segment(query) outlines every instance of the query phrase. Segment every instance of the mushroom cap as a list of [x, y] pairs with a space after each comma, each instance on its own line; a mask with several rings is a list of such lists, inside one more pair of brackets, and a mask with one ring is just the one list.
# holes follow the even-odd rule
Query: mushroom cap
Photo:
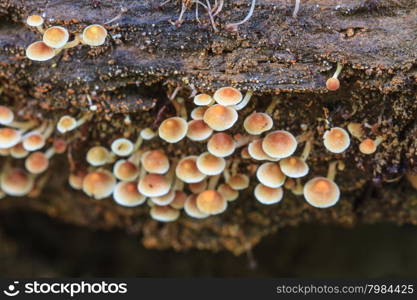
[[141, 158], [141, 162], [143, 167], [147, 172], [152, 173], [160, 174], [164, 174], [168, 171], [170, 167], [170, 163], [164, 151], [158, 149], [156, 150], [151, 150], [144, 153]]
[[49, 165], [49, 160], [45, 155], [44, 153], [40, 152], [33, 152], [26, 158], [25, 162], [25, 166], [26, 170], [33, 174], [38, 174], [42, 173], [48, 169]]
[[156, 135], [156, 133], [150, 128], [146, 128], [140, 131], [140, 136], [145, 140], [149, 140], [153, 139]]
[[0, 148], [0, 156], [2, 156], [6, 157], [10, 155], [11, 153], [11, 148]]
[[42, 16], [38, 15], [31, 15], [27, 18], [26, 22], [29, 26], [33, 27], [40, 26], [44, 23], [44, 20]]
[[89, 164], [93, 166], [101, 166], [107, 163], [110, 155], [109, 151], [104, 147], [100, 146], [95, 146], [91, 148], [90, 148], [88, 152], [87, 151], [86, 159]]
[[195, 105], [202, 106], [211, 105], [213, 101], [213, 99], [210, 95], [206, 94], [199, 94], [195, 96], [193, 100]]
[[253, 112], [253, 113], [246, 117], [243, 124], [244, 127], [247, 132], [252, 135], [259, 135], [271, 129], [273, 125], [273, 121], [272, 119], [268, 114], [264, 113]]
[[57, 128], [60, 133], [65, 133], [75, 129], [77, 125], [77, 121], [74, 118], [67, 115], [62, 117], [61, 117], [57, 124]]
[[22, 135], [21, 137], [21, 132], [11, 128], [0, 128], [0, 149], [9, 148], [13, 147], [21, 141]]
[[12, 110], [6, 106], [0, 105], [0, 124], [3, 125], [7, 125], [11, 124], [14, 120], [14, 114]]
[[199, 194], [198, 194], [196, 202], [198, 209], [202, 212], [210, 215], [214, 215], [219, 214], [225, 211], [227, 207], [227, 202], [225, 198], [218, 192], [214, 190], [207, 190], [203, 192]]
[[197, 196], [199, 195], [193, 194], [189, 196], [188, 196], [185, 202], [184, 209], [187, 215], [194, 218], [201, 219], [205, 218], [209, 216], [209, 214], [203, 212], [198, 208], [197, 203]]
[[162, 196], [166, 194], [170, 191], [171, 185], [168, 179], [165, 177], [159, 174], [148, 174], [139, 180], [138, 187], [139, 192], [147, 197], [157, 197]]
[[133, 181], [122, 181], [117, 184], [114, 189], [113, 194], [113, 198], [116, 203], [122, 206], [131, 207], [137, 206], [142, 204], [146, 201], [146, 197], [144, 195], [140, 194], [137, 188], [137, 183]]
[[94, 24], [86, 27], [83, 31], [82, 35], [82, 39], [84, 43], [90, 46], [98, 46], [103, 45], [107, 36], [107, 30], [102, 26], [98, 24]]
[[49, 28], [44, 32], [43, 37], [43, 42], [48, 46], [52, 48], [60, 48], [66, 45], [69, 39], [69, 35], [68, 30], [60, 26], [54, 26]]
[[53, 141], [53, 148], [55, 152], [56, 153], [61, 154], [65, 152], [67, 148], [67, 142], [63, 139], [59, 138], [55, 138]]
[[338, 185], [332, 181], [324, 177], [315, 177], [307, 182], [304, 186], [304, 190], [303, 191], [305, 199], [309, 204], [315, 207], [320, 208], [326, 208], [335, 205], [338, 201], [340, 197], [340, 191]]
[[224, 131], [230, 128], [235, 124], [238, 119], [238, 114], [234, 108], [217, 104], [209, 107], [205, 112], [203, 118], [204, 122], [210, 126], [213, 130], [220, 131]]
[[138, 177], [139, 173], [139, 169], [135, 164], [128, 160], [119, 160], [114, 164], [113, 169], [113, 173], [117, 179], [118, 179], [122, 181], [130, 181], [134, 180]]
[[297, 147], [297, 141], [293, 135], [289, 131], [279, 130], [268, 134], [264, 138], [262, 143], [262, 147], [265, 153], [271, 157], [280, 159], [288, 157], [292, 155], [295, 151]]
[[340, 85], [340, 81], [336, 78], [333, 77], [329, 78], [326, 82], [326, 88], [331, 91], [335, 91], [335, 90], [339, 89]]
[[164, 205], [168, 205], [174, 200], [175, 196], [175, 190], [171, 189], [168, 193], [162, 196], [156, 197], [152, 197], [151, 199], [154, 204], [162, 206]]
[[213, 129], [208, 126], [203, 120], [191, 120], [188, 124], [187, 136], [190, 140], [195, 141], [203, 141], [207, 139], [212, 135], [213, 131]]
[[204, 116], [205, 113], [208, 108], [207, 106], [199, 106], [201, 107], [197, 107], [192, 110], [190, 115], [193, 120], [203, 120]]
[[185, 204], [186, 198], [187, 200], [187, 195], [185, 192], [181, 191], [175, 191], [175, 196], [173, 200], [170, 204], [170, 206], [176, 209], [183, 209]]
[[216, 91], [213, 96], [214, 100], [219, 104], [226, 106], [230, 106], [235, 105], [240, 102], [241, 102], [243, 97], [240, 91], [232, 87], [224, 87], [217, 90]]
[[266, 162], [261, 165], [257, 170], [256, 175], [258, 179], [262, 184], [272, 188], [276, 188], [280, 187], [284, 184], [286, 177], [284, 173], [281, 170], [278, 163]]
[[179, 210], [176, 209], [169, 206], [164, 206], [154, 205], [150, 210], [150, 214], [152, 218], [153, 219], [160, 222], [171, 222], [176, 220], [179, 218], [180, 214]]
[[199, 171], [199, 170], [196, 163], [197, 159], [197, 156], [189, 156], [180, 160], [176, 167], [175, 172], [177, 177], [186, 183], [196, 183], [201, 181], [205, 179], [206, 175]]
[[23, 138], [23, 140], [22, 145], [25, 150], [30, 151], [35, 151], [40, 149], [44, 147], [46, 142], [44, 137], [41, 134], [37, 133], [31, 133], [27, 135]]
[[29, 45], [27, 49], [26, 50], [26, 55], [30, 60], [37, 61], [46, 61], [53, 58], [55, 56], [55, 52], [54, 48], [50, 47], [47, 45], [42, 41], [38, 41]]
[[229, 178], [227, 182], [227, 183], [232, 189], [237, 190], [243, 190], [249, 187], [250, 180], [248, 176], [244, 174], [238, 173]]
[[13, 196], [23, 196], [29, 193], [33, 189], [34, 185], [34, 178], [22, 169], [15, 168], [9, 170], [3, 171], [0, 176], [0, 189], [8, 195]]
[[196, 163], [198, 168], [200, 172], [206, 175], [211, 176], [217, 175], [223, 172], [226, 166], [226, 162], [224, 158], [215, 156], [208, 152], [205, 152], [200, 155], [197, 159]]
[[264, 185], [260, 183], [255, 187], [254, 193], [255, 197], [260, 203], [264, 204], [269, 205], [277, 203], [281, 201], [283, 197], [283, 190], [281, 187], [273, 188]]
[[374, 140], [373, 140], [369, 138], [365, 138], [359, 145], [359, 149], [361, 153], [366, 154], [372, 154], [376, 151], [377, 147], [377, 146]]
[[83, 182], [83, 191], [89, 196], [94, 198], [98, 200], [108, 197], [112, 194], [116, 185], [116, 180], [112, 173], [106, 170], [98, 170], [91, 172], [84, 177]]
[[130, 155], [133, 151], [134, 150], [134, 146], [132, 142], [129, 140], [125, 138], [119, 138], [112, 142], [111, 148], [112, 152], [117, 155], [123, 157]]
[[83, 182], [84, 178], [87, 174], [85, 172], [79, 171], [78, 172], [70, 174], [68, 180], [69, 185], [74, 189], [79, 190], [81, 190], [83, 186]]
[[159, 128], [159, 136], [164, 140], [169, 143], [176, 143], [183, 139], [186, 135], [187, 134], [188, 126], [187, 122], [182, 118], [178, 117], [173, 117], [168, 119], [167, 119], [162, 122]]
[[17, 158], [18, 159], [23, 158], [27, 156], [29, 152], [23, 147], [22, 143], [19, 143], [17, 144], [11, 148], [10, 149], [10, 154], [13, 158]]
[[256, 160], [265, 160], [276, 161], [279, 159], [273, 158], [267, 154], [265, 152], [262, 147], [263, 140], [262, 139], [258, 139], [253, 141], [248, 145], [248, 153], [250, 156], [252, 158]]
[[236, 147], [236, 143], [233, 138], [229, 135], [224, 133], [217, 133], [212, 136], [209, 140], [207, 144], [207, 150], [213, 155], [219, 157], [226, 157], [234, 153]]
[[350, 144], [350, 139], [349, 135], [345, 129], [339, 127], [335, 127], [325, 132], [323, 137], [324, 145], [326, 149], [333, 153], [341, 153], [345, 151], [349, 146]]
[[361, 123], [352, 122], [348, 124], [347, 128], [350, 134], [355, 137], [359, 139], [361, 139], [364, 134], [363, 128]]
[[230, 185], [226, 184], [220, 184], [217, 189], [218, 192], [223, 196], [226, 201], [233, 201], [237, 199], [239, 195], [239, 193], [238, 191], [231, 188]]
[[287, 158], [286, 158], [279, 161], [280, 168], [283, 173], [287, 176], [291, 178], [298, 178], [303, 177], [307, 175], [309, 171], [309, 168], [306, 162], [300, 158], [298, 157], [292, 156]]
[[207, 186], [207, 180], [202, 180], [202, 181], [194, 183], [187, 184], [190, 191], [194, 194], [198, 194], [206, 190]]
[[243, 147], [241, 151], [241, 157], [244, 159], [250, 159], [251, 157], [250, 153], [249, 155], [248, 147]]

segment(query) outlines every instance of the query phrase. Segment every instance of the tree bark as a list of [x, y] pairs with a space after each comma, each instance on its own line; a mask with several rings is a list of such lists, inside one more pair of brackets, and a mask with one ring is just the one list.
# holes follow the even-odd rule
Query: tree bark
[[[77, 169], [85, 167], [85, 153], [91, 146], [100, 144], [108, 147], [112, 140], [123, 135], [135, 139], [141, 128], [158, 126], [163, 119], [176, 113], [168, 98], [177, 87], [181, 87], [179, 95], [187, 99], [185, 105], [189, 112], [193, 107], [192, 100], [187, 100], [193, 91], [212, 93], [219, 87], [233, 85], [244, 91], [253, 90], [255, 95], [247, 108], [239, 112], [239, 120], [232, 133], [242, 133], [243, 119], [252, 111], [264, 111], [273, 100], [278, 102], [273, 115], [275, 128], [283, 128], [297, 135], [307, 130], [314, 133], [314, 149], [309, 159], [310, 175], [325, 175], [329, 161], [343, 160], [346, 169], [339, 172], [336, 179], [342, 191], [341, 201], [334, 208], [319, 210], [308, 206], [303, 199], [286, 190], [283, 202], [273, 206], [264, 206], [253, 200], [252, 191], [257, 179], [252, 175], [251, 188], [230, 205], [226, 213], [200, 221], [183, 216], [175, 223], [163, 224], [150, 220], [148, 207], [128, 209], [117, 206], [111, 200], [95, 201], [69, 188], [67, 183], [68, 165], [66, 155], [54, 158], [47, 173], [47, 183], [36, 197], [23, 199], [5, 198], [0, 201], [0, 210], [19, 208], [37, 210], [67, 222], [97, 228], [123, 228], [138, 235], [147, 247], [156, 248], [228, 250], [238, 254], [253, 246], [263, 237], [280, 228], [306, 222], [321, 222], [351, 226], [359, 222], [376, 222], [417, 223], [417, 193], [403, 178], [406, 173], [417, 172], [417, 105], [416, 94], [417, 72], [417, 2], [407, 0], [325, 0], [303, 1], [297, 18], [292, 17], [294, 1], [258, 0], [252, 17], [235, 32], [225, 30], [226, 24], [242, 20], [249, 10], [249, 0], [226, 1], [223, 9], [215, 18], [216, 32], [201, 5], [199, 12], [200, 24], [195, 18], [195, 4], [186, 11], [181, 27], [172, 25], [179, 17], [181, 1], [141, 1], [79, 0], [65, 1], [5, 0], [0, 5], [0, 102], [13, 107], [21, 119], [57, 120], [64, 114], [83, 116], [93, 104], [97, 107], [93, 119], [72, 135], [64, 136], [72, 140], [69, 152]], [[91, 24], [103, 24], [121, 14], [115, 22], [105, 25], [110, 35], [104, 46], [94, 48], [80, 46], [64, 51], [54, 59], [43, 63], [27, 60], [24, 50], [29, 44], [42, 38], [39, 33], [25, 25], [26, 16], [34, 13], [45, 14], [47, 25], [61, 25], [76, 33]], [[322, 144], [322, 135], [329, 126], [345, 127], [351, 122], [363, 123], [367, 137], [385, 136], [385, 140], [374, 155], [362, 155], [358, 150], [359, 141], [353, 139], [349, 152], [337, 155], [327, 152]], [[172, 156], [195, 155], [204, 151], [204, 145], [185, 142], [168, 146], [159, 140], [146, 144], [151, 148], [162, 147]], [[333, 75], [337, 63], [344, 65], [340, 76], [341, 88], [335, 92], [328, 92], [325, 86], [326, 79]], [[240, 170], [250, 173], [256, 161], [241, 163]], [[133, 125], [125, 125], [124, 120], [128, 114]], [[13, 165], [21, 165], [23, 161], [13, 160]], [[2, 158], [2, 164], [11, 158]]]

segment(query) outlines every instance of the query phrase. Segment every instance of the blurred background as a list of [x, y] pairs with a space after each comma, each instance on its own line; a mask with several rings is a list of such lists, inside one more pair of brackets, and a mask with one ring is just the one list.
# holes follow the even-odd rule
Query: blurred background
[[417, 227], [407, 225], [401, 226], [388, 224], [364, 225], [353, 228], [344, 228], [328, 226], [308, 225], [284, 229], [266, 238], [248, 254], [238, 257], [226, 252], [191, 251], [180, 253], [169, 251], [148, 250], [142, 247], [138, 238], [121, 231], [92, 231], [88, 229], [60, 223], [43, 215], [22, 211], [0, 214], [0, 274], [4, 277], [98, 277], [102, 276], [119, 277], [350, 277], [417, 277]]

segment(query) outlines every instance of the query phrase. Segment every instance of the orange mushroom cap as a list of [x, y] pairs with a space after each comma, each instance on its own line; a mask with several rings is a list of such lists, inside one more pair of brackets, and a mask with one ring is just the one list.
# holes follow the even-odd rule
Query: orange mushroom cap
[[340, 197], [340, 191], [338, 185], [332, 181], [324, 177], [315, 177], [307, 182], [304, 187], [303, 193], [306, 201], [311, 205], [318, 208], [326, 208], [335, 205], [338, 201]]
[[214, 100], [219, 104], [226, 106], [230, 106], [235, 105], [240, 102], [241, 102], [243, 97], [240, 91], [232, 87], [224, 87], [217, 90], [216, 91], [213, 96]]
[[214, 130], [219, 131], [224, 131], [230, 128], [235, 124], [238, 119], [238, 114], [234, 108], [221, 105], [217, 104], [209, 107], [205, 112], [203, 118], [204, 122]]
[[197, 159], [196, 163], [198, 168], [200, 172], [206, 175], [212, 176], [217, 175], [223, 172], [226, 166], [226, 160], [221, 157], [219, 157], [215, 156], [208, 152], [205, 152], [200, 155]]
[[114, 189], [113, 193], [113, 197], [114, 201], [120, 205], [128, 207], [132, 207], [137, 206], [142, 204], [146, 201], [146, 197], [144, 195], [140, 194], [137, 188], [137, 183], [133, 181], [122, 181], [117, 184]]
[[176, 167], [175, 173], [178, 178], [187, 183], [194, 183], [199, 182], [205, 179], [206, 175], [200, 172], [198, 168], [196, 163], [197, 159], [197, 156], [189, 156], [180, 160]]
[[5, 192], [7, 195], [14, 196], [18, 196], [16, 197], [27, 195], [34, 187], [34, 178], [27, 173], [23, 170], [15, 168], [17, 169], [13, 169], [7, 170], [2, 172], [0, 176], [0, 186], [1, 190]]
[[30, 60], [37, 61], [46, 61], [51, 59], [55, 56], [55, 52], [54, 48], [50, 47], [47, 45], [42, 41], [38, 41], [29, 45], [27, 49], [26, 50], [26, 55]]
[[89, 196], [94, 198], [98, 200], [108, 197], [112, 194], [116, 185], [116, 180], [114, 176], [109, 172], [105, 170], [98, 170], [90, 173], [85, 176], [83, 180], [83, 191]]
[[187, 134], [188, 126], [187, 122], [182, 118], [178, 117], [173, 117], [168, 119], [167, 119], [162, 122], [159, 128], [159, 136], [164, 140], [169, 143], [176, 143], [183, 139], [186, 135]]
[[82, 36], [82, 42], [90, 46], [99, 46], [103, 45], [107, 36], [107, 31], [103, 26], [96, 24], [92, 24], [94, 25], [87, 26], [83, 31]]
[[287, 176], [291, 178], [298, 178], [303, 177], [307, 175], [309, 171], [309, 168], [305, 161], [298, 157], [292, 156], [287, 158], [286, 158], [279, 161], [281, 171]]
[[42, 173], [48, 169], [49, 165], [49, 160], [44, 153], [40, 152], [33, 152], [26, 158], [25, 162], [25, 166], [28, 171], [33, 174], [38, 174]]
[[219, 157], [226, 157], [234, 153], [236, 147], [236, 143], [230, 135], [223, 133], [217, 133], [212, 136], [209, 140], [207, 144], [207, 150], [213, 155]]
[[43, 42], [48, 46], [52, 48], [59, 48], [64, 47], [67, 43], [69, 39], [69, 35], [68, 30], [60, 26], [54, 26], [49, 28], [44, 32], [43, 37]]
[[162, 174], [166, 173], [169, 169], [170, 167], [170, 163], [164, 151], [157, 149], [158, 150], [153, 150], [145, 152], [142, 156], [141, 158], [141, 162], [143, 167], [146, 171], [151, 173]]
[[203, 141], [209, 138], [212, 134], [213, 133], [213, 129], [208, 126], [203, 120], [192, 120], [188, 123], [188, 127], [187, 136], [190, 140], [195, 141]]
[[204, 213], [211, 214], [209, 215], [214, 215], [219, 214], [225, 211], [227, 207], [227, 202], [222, 195], [218, 192], [214, 190], [206, 190], [198, 195], [196, 201], [198, 209]]
[[276, 188], [280, 187], [284, 184], [286, 177], [284, 173], [281, 170], [278, 164], [277, 163], [267, 162], [268, 163], [263, 163], [258, 169], [256, 173], [256, 175], [258, 179], [262, 184], [272, 188]]
[[283, 190], [281, 187], [273, 188], [264, 185], [260, 183], [256, 187], [254, 191], [255, 198], [261, 203], [264, 204], [269, 205], [277, 203], [281, 201], [283, 197]]
[[180, 215], [180, 211], [169, 206], [162, 206], [156, 205], [151, 208], [150, 213], [151, 217], [155, 220], [161, 222], [172, 222], [178, 219]]
[[170, 191], [171, 185], [167, 178], [161, 175], [157, 174], [148, 174], [139, 180], [138, 187], [139, 192], [144, 195], [148, 197], [157, 197], [162, 196], [166, 194]]
[[297, 141], [293, 135], [289, 131], [279, 130], [268, 134], [264, 138], [262, 143], [262, 147], [265, 153], [270, 156], [274, 158], [278, 158], [280, 159], [288, 157], [292, 155], [295, 151], [297, 147]]
[[339, 127], [335, 127], [330, 130], [326, 131], [323, 137], [324, 143], [324, 147], [325, 145], [326, 149], [333, 153], [341, 153], [345, 151], [350, 145], [350, 139], [349, 135], [345, 129]]
[[255, 135], [259, 135], [271, 129], [273, 125], [273, 121], [272, 119], [268, 114], [264, 113], [259, 113], [255, 112], [251, 114], [244, 120], [244, 121], [243, 125], [246, 131], [250, 134]]

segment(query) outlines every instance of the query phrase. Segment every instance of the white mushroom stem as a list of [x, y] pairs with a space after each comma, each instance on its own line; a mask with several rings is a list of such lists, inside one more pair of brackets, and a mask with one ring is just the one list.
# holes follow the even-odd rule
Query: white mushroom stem
[[225, 30], [236, 31], [238, 30], [238, 26], [246, 22], [250, 19], [253, 14], [255, 8], [256, 0], [252, 0], [250, 9], [248, 13], [244, 19], [239, 22], [226, 24], [225, 28], [227, 29]]
[[75, 128], [77, 128], [84, 124], [87, 121], [91, 118], [92, 114], [88, 113], [86, 114], [78, 120], [77, 119]]
[[128, 161], [129, 161], [135, 165], [135, 166], [139, 166], [140, 165], [140, 161], [142, 156], [144, 152], [143, 150], [138, 150], [134, 152], [128, 159]]
[[185, 104], [184, 98], [180, 97], [179, 97], [174, 100], [172, 100], [172, 101], [177, 112], [177, 116], [179, 116], [185, 120], [189, 119], [188, 118], [187, 110]]
[[251, 135], [243, 135], [245, 136], [240, 136], [236, 137], [235, 135], [234, 139], [236, 143], [235, 146], [236, 149], [247, 145], [258, 138], [257, 136]]
[[210, 177], [209, 183], [208, 184], [208, 188], [206, 189], [211, 190], [217, 189], [216, 188], [220, 178], [220, 174], [218, 175], [217, 175]]
[[139, 177], [139, 181], [140, 181], [145, 177], [147, 173], [145, 168], [142, 166], [140, 170]]
[[20, 122], [18, 121], [14, 121], [6, 126], [10, 127], [23, 130], [25, 131], [30, 129], [37, 125], [37, 122], [33, 120], [29, 120], [31, 121]]
[[48, 149], [45, 153], [45, 157], [49, 159], [51, 159], [54, 154], [56, 153], [54, 147], [52, 147]]
[[136, 141], [134, 145], [133, 150], [135, 152], [140, 149], [141, 146], [143, 142], [144, 138], [143, 139], [142, 134], [140, 134]]
[[218, 14], [220, 13], [223, 8], [224, 4], [224, 0], [219, 0], [217, 4], [217, 6], [216, 4], [214, 8], [213, 11], [214, 9], [212, 16], [214, 17]]
[[226, 164], [225, 168], [223, 172], [224, 180], [226, 182], [228, 182], [229, 178], [231, 177], [229, 167], [230, 169], [231, 162], [230, 160], [226, 162]]
[[299, 196], [303, 195], [304, 191], [303, 193], [303, 186], [301, 182], [301, 179], [299, 178], [297, 178], [296, 182], [296, 186], [291, 190], [293, 194]]
[[336, 174], [337, 173], [336, 169], [338, 162], [339, 161], [335, 161], [330, 163], [328, 168], [327, 179], [332, 180], [330, 181], [334, 181]]
[[331, 77], [334, 78], [338, 78], [338, 76], [339, 76], [341, 72], [343, 67], [341, 63], [339, 61], [337, 64], [337, 68], [333, 76]]
[[40, 26], [36, 26], [36, 29], [39, 30], [37, 31], [43, 35], [45, 31], [43, 27], [43, 25], [38, 25]]
[[75, 39], [71, 41], [66, 43], [64, 47], [62, 47], [62, 49], [66, 49], [75, 47], [81, 43], [81, 39], [80, 34], [76, 34], [74, 38]]
[[238, 168], [240, 163], [240, 159], [236, 158], [236, 160], [235, 158], [231, 166], [231, 175], [233, 176], [237, 174]]
[[171, 164], [170, 168], [167, 174], [166, 175], [167, 180], [171, 183], [171, 186], [173, 183], [175, 178], [176, 178], [175, 174], [175, 170], [178, 162], [179, 161], [175, 159]]
[[265, 112], [267, 114], [271, 116], [273, 113], [275, 109], [275, 108], [279, 102], [280, 101], [276, 98], [278, 97], [273, 97], [271, 102], [267, 108]]
[[177, 177], [175, 181], [174, 188], [172, 188], [176, 191], [183, 191], [184, 187], [184, 182]]
[[42, 132], [44, 132], [47, 127], [48, 122], [46, 120], [45, 122], [41, 122], [43, 123], [38, 127], [28, 132], [24, 135], [22, 139], [24, 139], [28, 136], [32, 135], [33, 134], [42, 134]]
[[233, 107], [234, 109], [238, 111], [246, 107], [250, 100], [253, 94], [253, 92], [249, 90], [246, 94], [242, 101], [234, 106]]
[[54, 131], [55, 127], [55, 125], [52, 121], [47, 128], [41, 133], [42, 137], [46, 140], [51, 136]]
[[385, 139], [385, 137], [378, 136], [374, 141], [376, 147], [378, 147]]
[[121, 6], [119, 14], [113, 18], [103, 24], [106, 24], [104, 25], [109, 24], [113, 22], [116, 21], [121, 18], [122, 15], [128, 11], [126, 8], [122, 7]]
[[303, 161], [306, 161], [308, 159], [310, 152], [311, 154], [312, 146], [312, 140], [310, 139], [311, 140], [307, 140], [302, 153], [300, 157]]
[[301, 0], [296, 0], [295, 5], [295, 7], [293, 13], [293, 18], [296, 18], [299, 10], [300, 8], [300, 4]]

